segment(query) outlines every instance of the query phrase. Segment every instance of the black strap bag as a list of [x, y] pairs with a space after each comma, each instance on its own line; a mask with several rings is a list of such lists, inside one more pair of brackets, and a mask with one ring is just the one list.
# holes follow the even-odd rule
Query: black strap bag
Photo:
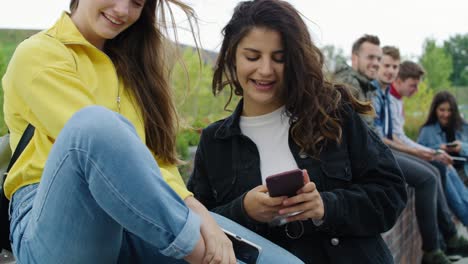
[[26, 147], [31, 139], [34, 133], [35, 128], [30, 123], [27, 127], [20, 140], [17, 147], [11, 156], [11, 150], [9, 144], [9, 134], [3, 136], [0, 140], [0, 177], [1, 181], [0, 190], [0, 243], [1, 249], [11, 250], [11, 244], [9, 238], [10, 225], [9, 216], [9, 201], [6, 197], [3, 189], [6, 178], [9, 171], [20, 155]]

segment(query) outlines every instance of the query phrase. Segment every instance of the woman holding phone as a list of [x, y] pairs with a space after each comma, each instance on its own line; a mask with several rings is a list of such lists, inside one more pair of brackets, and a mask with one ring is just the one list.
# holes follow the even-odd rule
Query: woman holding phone
[[[357, 101], [346, 88], [325, 81], [322, 71], [323, 57], [319, 49], [312, 43], [307, 27], [296, 9], [288, 2], [276, 0], [253, 0], [239, 3], [231, 19], [223, 30], [224, 38], [216, 65], [212, 87], [215, 95], [227, 87], [242, 100], [231, 115], [204, 128], [195, 158], [195, 167], [188, 184], [189, 189], [209, 209], [241, 224], [282, 246], [307, 263], [392, 263], [393, 259], [380, 234], [392, 227], [405, 205], [406, 195], [404, 179], [390, 151], [366, 126], [359, 117], [357, 113], [372, 113], [372, 107], [368, 104]], [[299, 168], [303, 170], [303, 186], [292, 196], [270, 197], [265, 183], [267, 176]]]
[[454, 166], [464, 176], [461, 178], [465, 179], [465, 184], [468, 183], [468, 163], [465, 161], [468, 156], [468, 125], [464, 119], [460, 115], [455, 97], [449, 91], [440, 91], [434, 97], [430, 109], [428, 117], [426, 121], [421, 128], [418, 140], [420, 144], [436, 149], [442, 149], [453, 157], [454, 157]]
[[418, 143], [437, 150], [442, 149], [453, 157], [455, 164], [447, 166], [447, 178], [444, 184], [445, 193], [449, 206], [457, 218], [462, 222], [465, 227], [468, 227], [468, 190], [466, 186], [468, 183], [467, 174], [468, 176], [468, 165], [466, 161], [468, 154], [468, 124], [462, 118], [459, 112], [455, 97], [449, 91], [441, 91], [434, 96], [427, 119], [421, 128], [418, 139]]

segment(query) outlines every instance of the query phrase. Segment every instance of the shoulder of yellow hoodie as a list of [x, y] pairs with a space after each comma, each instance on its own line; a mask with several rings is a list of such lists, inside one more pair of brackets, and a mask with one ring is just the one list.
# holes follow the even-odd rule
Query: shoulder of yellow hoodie
[[73, 56], [64, 44], [57, 39], [46, 34], [46, 31], [42, 31], [21, 42], [17, 47], [11, 59], [4, 77], [3, 83], [13, 81], [19, 86], [22, 84], [28, 84], [40, 72], [48, 68], [69, 69], [73, 69], [76, 67]]

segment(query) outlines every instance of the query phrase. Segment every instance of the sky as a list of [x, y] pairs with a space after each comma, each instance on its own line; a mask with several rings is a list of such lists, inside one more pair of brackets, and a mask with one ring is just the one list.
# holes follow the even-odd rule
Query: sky
[[[440, 43], [457, 34], [468, 34], [468, 0], [393, 0], [389, 1], [379, 0], [289, 0], [303, 15], [315, 43], [320, 47], [330, 44], [342, 49], [345, 55], [350, 56], [351, 43], [365, 33], [379, 36], [382, 45], [391, 45], [399, 47], [403, 56], [407, 58], [417, 58], [422, 54], [424, 39], [429, 38], [434, 38]], [[0, 0], [0, 28], [43, 29], [50, 27], [60, 15], [63, 10], [68, 10], [69, 0]], [[221, 43], [221, 29], [228, 21], [238, 0], [184, 0], [194, 8], [199, 18], [200, 37], [203, 48], [218, 51]], [[176, 12], [176, 20], [178, 25], [179, 41], [186, 44], [192, 44], [192, 36], [186, 29], [186, 25], [180, 12]]]

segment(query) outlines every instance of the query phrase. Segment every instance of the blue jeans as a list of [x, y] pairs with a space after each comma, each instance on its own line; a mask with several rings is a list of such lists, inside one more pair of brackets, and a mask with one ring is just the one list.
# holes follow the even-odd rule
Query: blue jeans
[[280, 263], [295, 264], [304, 263], [303, 261], [293, 255], [288, 251], [275, 244], [251, 231], [242, 226], [235, 222], [218, 214], [212, 213], [212, 215], [220, 226], [225, 229], [261, 247], [261, 251], [256, 263], [263, 263], [267, 264], [272, 263]]
[[[75, 114], [65, 126], [53, 146], [45, 166], [40, 184], [31, 184], [20, 189], [14, 193], [11, 203], [10, 213], [11, 217], [10, 238], [12, 242], [12, 249], [18, 263], [173, 263], [184, 262], [178, 260], [190, 253], [200, 238], [200, 219], [163, 180], [159, 168], [152, 155], [140, 139], [130, 122], [120, 115], [104, 108], [95, 106], [85, 108]], [[270, 243], [263, 244], [261, 238], [225, 219], [232, 232], [252, 237], [274, 254], [282, 249]], [[295, 258], [285, 254], [287, 262]], [[217, 218], [222, 225], [223, 218]]]
[[453, 167], [447, 167], [447, 177], [445, 187], [445, 192], [448, 204], [452, 211], [458, 219], [462, 222], [464, 226], [468, 226], [468, 191], [464, 184]]

